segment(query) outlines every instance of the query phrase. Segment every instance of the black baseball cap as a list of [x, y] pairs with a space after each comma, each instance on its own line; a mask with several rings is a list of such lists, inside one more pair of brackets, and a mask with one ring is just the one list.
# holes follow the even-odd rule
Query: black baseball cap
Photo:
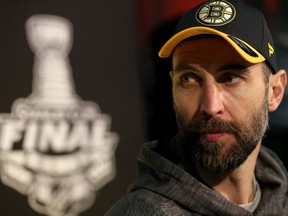
[[246, 61], [254, 64], [266, 61], [271, 67], [274, 73], [277, 73], [276, 58], [272, 36], [262, 13], [257, 9], [251, 6], [232, 0], [210, 0], [186, 12], [180, 19], [177, 25], [175, 33], [162, 47], [159, 52], [159, 57], [164, 58], [168, 58], [179, 43], [188, 38], [193, 36], [207, 34], [218, 35], [227, 41]]

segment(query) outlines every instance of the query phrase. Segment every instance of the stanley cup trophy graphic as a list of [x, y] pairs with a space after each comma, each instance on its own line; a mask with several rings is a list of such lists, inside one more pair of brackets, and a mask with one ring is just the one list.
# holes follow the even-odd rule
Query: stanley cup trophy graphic
[[76, 98], [74, 90], [74, 84], [71, 78], [70, 67], [68, 56], [72, 43], [72, 39], [71, 24], [66, 20], [62, 18], [57, 18], [49, 16], [38, 16], [37, 18], [33, 17], [28, 20], [26, 24], [27, 30], [27, 39], [31, 48], [35, 54], [34, 71], [33, 92], [30, 98], [36, 105], [43, 106], [53, 107], [57, 106], [62, 107], [74, 107], [78, 105], [78, 98]]
[[0, 114], [0, 141], [1, 179], [3, 183], [28, 196], [29, 203], [34, 210], [42, 214], [53, 216], [74, 216], [90, 207], [94, 202], [96, 192], [115, 177], [114, 155], [118, 139], [117, 134], [109, 132], [111, 120], [107, 114], [101, 114], [99, 108], [95, 103], [83, 101], [76, 95], [68, 55], [72, 46], [72, 24], [64, 18], [50, 15], [34, 15], [27, 20], [26, 25], [27, 39], [31, 49], [35, 55], [33, 70], [32, 93], [26, 98], [17, 99], [12, 106], [12, 112], [8, 114]]

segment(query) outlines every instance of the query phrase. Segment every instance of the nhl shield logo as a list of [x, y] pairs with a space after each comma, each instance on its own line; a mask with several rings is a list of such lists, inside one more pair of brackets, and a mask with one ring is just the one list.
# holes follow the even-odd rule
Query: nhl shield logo
[[235, 18], [236, 12], [236, 11], [232, 4], [226, 1], [211, 1], [206, 4], [205, 4], [201, 7], [199, 9], [196, 14], [196, 20], [200, 23], [207, 26], [221, 26], [226, 24], [230, 22]]

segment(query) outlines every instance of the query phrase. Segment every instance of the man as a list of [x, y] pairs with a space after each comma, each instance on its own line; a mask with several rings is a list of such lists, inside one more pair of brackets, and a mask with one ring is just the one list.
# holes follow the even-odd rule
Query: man
[[108, 212], [106, 216], [140, 216], [237, 215], [288, 215], [288, 174], [279, 158], [272, 152], [260, 144], [268, 125], [268, 113], [276, 110], [283, 97], [286, 84], [286, 74], [284, 70], [277, 70], [272, 38], [262, 14], [258, 10], [235, 1], [216, 1], [212, 0], [192, 9], [182, 16], [177, 26], [175, 35], [167, 41], [160, 51], [159, 56], [164, 58], [172, 56], [173, 69], [170, 74], [172, 78], [174, 106], [177, 118], [179, 130], [178, 134], [164, 139], [145, 144], [139, 156], [139, 178], [130, 188], [129, 194], [121, 200]]

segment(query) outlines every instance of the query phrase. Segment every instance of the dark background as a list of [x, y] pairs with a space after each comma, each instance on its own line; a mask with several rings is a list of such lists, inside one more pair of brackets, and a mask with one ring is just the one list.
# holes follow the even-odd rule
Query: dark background
[[[104, 215], [108, 208], [125, 194], [127, 187], [136, 177], [136, 160], [141, 144], [146, 141], [160, 138], [176, 131], [175, 119], [172, 107], [170, 77], [169, 79], [170, 61], [157, 58], [158, 50], [172, 33], [176, 22], [182, 12], [204, 0], [169, 0], [99, 0], [95, 1], [91, 0], [78, 1], [74, 0], [49, 1], [39, 0], [2, 0], [0, 10], [0, 24], [1, 28], [0, 41], [0, 113], [10, 113], [13, 102], [18, 98], [25, 98], [31, 93], [32, 71], [34, 55], [27, 43], [24, 26], [27, 19], [33, 14], [45, 14], [58, 15], [70, 20], [73, 25], [74, 33], [73, 47], [69, 56], [77, 94], [85, 101], [93, 101], [99, 105], [101, 112], [109, 114], [112, 118], [111, 131], [118, 133], [120, 139], [116, 152], [116, 162], [117, 174], [115, 179], [98, 191], [95, 203], [91, 208], [81, 214], [81, 216]], [[288, 69], [287, 61], [288, 39], [287, 18], [287, 0], [268, 0], [258, 1], [245, 1], [263, 9], [275, 40], [279, 68]], [[288, 168], [286, 136], [288, 129], [288, 102], [286, 93], [283, 103], [276, 112], [270, 115], [270, 129], [264, 144], [276, 151]], [[0, 188], [1, 212], [6, 216], [31, 215], [39, 215], [31, 209], [27, 201], [27, 196], [22, 195], [13, 189], [1, 184]]]

